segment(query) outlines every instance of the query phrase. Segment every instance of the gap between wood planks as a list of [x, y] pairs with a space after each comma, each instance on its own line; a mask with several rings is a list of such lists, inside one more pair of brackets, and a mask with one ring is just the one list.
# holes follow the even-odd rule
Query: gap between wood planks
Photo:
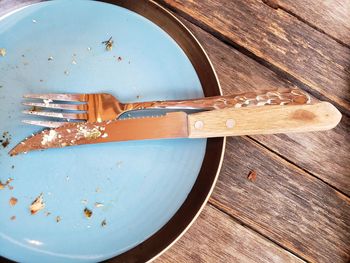
[[288, 9], [278, 3], [278, 1], [274, 0], [262, 0], [262, 2], [271, 8], [276, 10], [279, 9], [280, 9], [294, 17], [300, 21], [306, 24], [312, 28], [326, 35], [345, 47], [350, 48], [350, 45], [349, 45], [337, 38], [333, 36], [326, 32], [322, 29], [316, 25], [306, 20], [291, 10]]
[[[244, 227], [253, 231], [258, 235], [279, 247], [287, 251], [299, 259], [304, 261], [306, 262], [310, 262], [287, 247], [279, 243], [272, 239], [268, 236], [261, 233], [258, 229], [251, 226], [245, 223], [239, 219], [235, 217], [234, 217], [224, 209], [225, 205], [221, 203], [212, 197], [208, 200], [208, 205], [210, 205], [214, 207], [214, 208], [227, 215], [234, 221], [238, 223]], [[230, 208], [226, 208], [227, 211]]]
[[[344, 114], [350, 117], [350, 110], [345, 107], [336, 101], [331, 99], [327, 95], [317, 91], [297, 78], [291, 74], [272, 64], [268, 61], [256, 55], [243, 46], [233, 41], [219, 32], [212, 28], [206, 25], [202, 22], [192, 17], [183, 11], [176, 8], [165, 2], [161, 0], [154, 0], [159, 4], [170, 10], [179, 16], [197, 26], [203, 30], [207, 32], [224, 43], [256, 61], [257, 62], [289, 81], [300, 88], [304, 90], [316, 98], [320, 100], [331, 102], [333, 104]], [[282, 10], [286, 12], [283, 8]]]
[[291, 165], [300, 171], [316, 178], [335, 190], [340, 194], [346, 199], [349, 199], [349, 203], [350, 201], [350, 195], [347, 194], [335, 186], [332, 185], [318, 176], [317, 176], [305, 169], [298, 165], [294, 162], [288, 159], [279, 153], [260, 142], [256, 139], [250, 136], [246, 136], [247, 140], [249, 140], [253, 143], [259, 146], [272, 153], [279, 158], [285, 162], [289, 165]]

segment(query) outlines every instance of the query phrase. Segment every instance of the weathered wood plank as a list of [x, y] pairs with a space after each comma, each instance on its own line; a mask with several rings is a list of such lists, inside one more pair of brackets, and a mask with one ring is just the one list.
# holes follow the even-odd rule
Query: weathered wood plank
[[[247, 138], [230, 137], [228, 141], [226, 155], [220, 177], [212, 197], [211, 202], [236, 218], [303, 258], [310, 261], [319, 262], [343, 262], [347, 263], [350, 258], [350, 199], [322, 182], [300, 170], [298, 171], [290, 164]], [[257, 174], [256, 181], [252, 182], [246, 178], [251, 170], [255, 170]]]
[[193, 224], [189, 230], [177, 243], [161, 256], [153, 262], [155, 263], [174, 262], [264, 262], [268, 263], [275, 262], [305, 262], [279, 247], [270, 241], [265, 239], [255, 232], [241, 225], [224, 213], [208, 204], [197, 221]]
[[[269, 136], [253, 136], [255, 138], [268, 147], [279, 153], [299, 166], [313, 174], [350, 196], [350, 119], [345, 114], [339, 126], [331, 131], [310, 133]], [[233, 94], [239, 92], [254, 91], [274, 88], [279, 87], [295, 87], [292, 83], [222, 42], [190, 23], [182, 20], [190, 29], [200, 41], [208, 53], [218, 74], [224, 94]]]
[[344, 115], [341, 122], [334, 130], [330, 131], [299, 134], [282, 134], [271, 136], [254, 136], [258, 141], [274, 151], [287, 158], [297, 165], [311, 172], [318, 177], [337, 188], [348, 195], [350, 194], [350, 119], [348, 116]]
[[277, 8], [281, 8], [297, 17], [311, 26], [332, 37], [341, 43], [350, 47], [350, 0], [330, 0], [326, 1], [318, 0], [273, 0], [273, 1]]
[[259, 0], [244, 0], [228, 1], [224, 3], [220, 0], [195, 1], [179, 0], [158, 0], [197, 23], [220, 38], [242, 47], [280, 70], [301, 81], [317, 93], [329, 98], [346, 109], [350, 110], [350, 94], [349, 90], [350, 76], [350, 50], [324, 34], [310, 27], [293, 16], [280, 9], [274, 10]]

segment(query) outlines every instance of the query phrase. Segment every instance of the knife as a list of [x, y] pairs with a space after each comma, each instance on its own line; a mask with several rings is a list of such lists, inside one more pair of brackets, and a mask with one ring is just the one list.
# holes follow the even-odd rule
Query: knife
[[72, 123], [53, 129], [45, 130], [24, 140], [12, 149], [9, 153], [12, 156], [30, 151], [79, 145], [135, 140], [165, 139], [178, 138], [204, 138], [230, 136], [300, 132], [316, 131], [332, 129], [338, 124], [341, 119], [341, 113], [331, 104], [327, 102], [321, 102], [316, 104], [241, 108], [233, 108], [189, 114], [182, 112], [176, 112], [168, 113], [162, 116], [117, 120], [98, 123]]

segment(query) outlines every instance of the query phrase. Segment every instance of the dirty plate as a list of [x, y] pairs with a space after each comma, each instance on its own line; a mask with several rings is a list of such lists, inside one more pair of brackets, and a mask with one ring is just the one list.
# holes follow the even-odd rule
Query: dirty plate
[[[22, 262], [94, 262], [116, 257], [120, 261], [144, 261], [156, 256], [178, 237], [192, 221], [204, 203], [213, 186], [220, 165], [223, 140], [180, 140], [147, 141], [114, 143], [48, 150], [10, 158], [7, 152], [25, 137], [41, 129], [22, 123], [21, 95], [28, 93], [59, 93], [70, 92], [81, 93], [108, 92], [125, 102], [170, 99], [184, 99], [219, 94], [220, 90], [214, 73], [207, 58], [191, 35], [170, 15], [151, 1], [117, 1], [125, 7], [99, 2], [77, 0], [73, 1], [53, 1], [30, 5], [0, 18], [0, 47], [3, 53], [0, 57], [0, 135], [2, 142], [0, 149], [0, 180], [4, 183], [9, 177], [14, 180], [0, 191], [0, 255], [9, 259]], [[45, 207], [34, 215], [29, 212], [30, 203], [42, 193]], [[114, 44], [109, 52], [102, 43], [112, 37]], [[93, 212], [90, 218], [84, 212], [85, 207]], [[17, 204], [9, 204], [12, 197], [17, 199]], [[161, 21], [170, 22], [160, 28]], [[183, 50], [186, 45], [190, 46], [185, 54]], [[175, 36], [182, 29], [182, 34]], [[208, 164], [203, 163], [204, 157]]]

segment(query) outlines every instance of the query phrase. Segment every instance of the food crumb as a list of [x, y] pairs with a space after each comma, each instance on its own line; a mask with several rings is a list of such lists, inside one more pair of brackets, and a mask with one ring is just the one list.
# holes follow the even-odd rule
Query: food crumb
[[90, 218], [91, 218], [91, 217], [93, 213], [91, 210], [86, 207], [85, 206], [84, 213], [85, 217]]
[[74, 60], [72, 60], [72, 64], [76, 65], [78, 63]]
[[52, 213], [50, 212], [46, 212], [45, 215], [48, 216]]
[[142, 97], [139, 95], [137, 95], [136, 98], [139, 99]]
[[11, 218], [10, 218], [12, 221], [16, 219], [16, 216], [11, 216]]
[[118, 60], [118, 62], [122, 61], [122, 57], [119, 56], [117, 60]]
[[257, 173], [255, 170], [251, 170], [253, 171], [250, 171], [247, 177], [248, 180], [252, 182], [255, 182], [256, 181]]
[[103, 41], [102, 44], [104, 44], [107, 51], [111, 51], [113, 47], [114, 42], [111, 36], [107, 41]]
[[13, 165], [12, 164], [11, 169], [14, 169], [16, 167]]
[[55, 220], [56, 220], [57, 223], [61, 221], [61, 217], [60, 216], [56, 216]]
[[100, 192], [101, 190], [98, 186], [95, 190], [95, 192]]
[[89, 202], [85, 199], [81, 201], [81, 203], [86, 205], [86, 204]]
[[13, 197], [11, 197], [9, 201], [9, 203], [11, 206], [15, 206], [17, 204], [18, 200], [17, 198]]
[[91, 51], [91, 47], [88, 47], [87, 50], [90, 51]]
[[36, 214], [38, 211], [42, 210], [45, 206], [45, 204], [43, 200], [43, 193], [41, 193], [32, 203], [30, 207], [30, 211], [32, 215]]
[[36, 23], [38, 22], [34, 19], [32, 19], [33, 24], [34, 23]]
[[54, 59], [51, 55], [48, 59], [48, 61], [52, 61]]
[[4, 149], [5, 148], [10, 144], [11, 137], [8, 132], [4, 132], [2, 135], [2, 138], [0, 138], [0, 143]]
[[99, 208], [104, 206], [104, 204], [97, 202], [95, 204], [96, 209], [97, 208]]
[[2, 183], [0, 179], [0, 190], [3, 190], [7, 185], [10, 190], [14, 189], [13, 188], [13, 187], [9, 185], [13, 180], [12, 178], [8, 178], [6, 182], [7, 183]]
[[105, 219], [101, 222], [101, 226], [104, 227], [107, 225], [106, 219]]
[[0, 48], [0, 56], [4, 57], [6, 54], [6, 49], [4, 48]]
[[65, 75], [68, 75], [69, 73], [68, 69], [67, 71], [66, 69], [64, 72]]

